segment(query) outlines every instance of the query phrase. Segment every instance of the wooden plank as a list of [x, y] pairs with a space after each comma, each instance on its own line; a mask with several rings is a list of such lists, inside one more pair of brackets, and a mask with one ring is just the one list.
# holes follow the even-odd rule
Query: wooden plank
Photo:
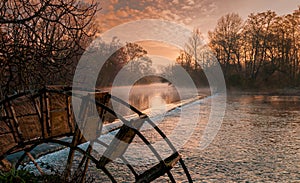
[[[105, 111], [102, 107], [98, 112], [98, 110], [97, 106], [93, 106], [94, 104], [93, 102], [89, 102], [91, 106], [88, 106], [88, 110], [91, 110], [85, 112], [89, 113], [89, 114], [86, 120], [86, 122], [84, 126], [84, 138], [90, 140], [90, 143], [86, 151], [86, 152], [90, 154], [92, 150], [92, 147], [94, 143], [94, 140], [100, 136], [101, 134], [104, 118]], [[105, 105], [107, 105], [109, 100], [108, 96], [108, 92], [97, 92], [93, 94], [88, 94], [88, 96], [91, 99], [95, 98], [95, 100], [99, 101]], [[83, 183], [85, 179], [86, 173], [87, 172], [90, 160], [85, 156], [84, 156], [78, 167], [79, 171], [85, 162], [84, 167], [82, 171], [82, 176], [80, 182], [81, 183]], [[99, 120], [100, 117], [100, 122]]]
[[[38, 104], [35, 98], [31, 98], [33, 104], [37, 114], [38, 118], [40, 122], [42, 133], [42, 138], [45, 138], [45, 127], [43, 117], [42, 110], [42, 106], [41, 102], [39, 107]], [[42, 101], [41, 96], [39, 97], [40, 99], [40, 101]]]
[[147, 170], [136, 178], [136, 183], [141, 183], [150, 182], [162, 176], [173, 168], [179, 160], [180, 160], [181, 156], [178, 152], [176, 152], [166, 159], [153, 167]]
[[78, 128], [77, 129], [77, 125], [75, 128], [75, 132], [70, 146], [70, 150], [68, 156], [66, 167], [64, 171], [64, 176], [66, 181], [70, 181], [71, 173], [72, 165], [75, 153], [75, 151], [74, 146], [75, 148], [78, 144], [78, 143], [80, 136], [80, 132]]
[[[96, 106], [96, 109], [97, 111], [99, 118], [100, 116], [101, 122], [98, 122], [98, 124], [96, 132], [96, 136], [99, 137], [101, 134], [103, 125], [105, 120], [105, 116], [106, 110], [103, 108], [102, 107], [98, 110]], [[108, 106], [108, 105], [110, 98], [108, 96], [108, 92], [96, 92], [95, 95], [95, 100], [98, 101], [106, 106]]]
[[10, 102], [8, 102], [9, 112], [12, 118], [14, 129], [18, 136], [20, 141], [18, 142], [23, 142], [24, 140], [21, 130], [19, 126], [19, 123], [16, 116], [16, 113], [13, 106], [12, 106]]
[[15, 142], [17, 143], [18, 142], [17, 137], [15, 133], [14, 127], [12, 123], [11, 122], [12, 119], [11, 118], [9, 115], [9, 113], [6, 107], [7, 106], [3, 106], [4, 109], [3, 110], [5, 118], [5, 120], [4, 120], [6, 124], [10, 130], [8, 133], [11, 133], [14, 139], [14, 143]]
[[83, 97], [82, 100], [80, 108], [79, 117], [79, 123], [81, 123], [81, 124], [75, 126], [75, 130], [73, 138], [71, 144], [70, 150], [68, 156], [67, 163], [66, 167], [64, 171], [65, 180], [68, 181], [69, 181], [71, 174], [72, 164], [74, 157], [75, 152], [74, 147], [76, 147], [79, 143], [80, 145], [80, 140], [82, 136], [81, 132], [80, 131], [79, 125], [83, 126], [82, 125], [82, 124], [86, 119], [87, 115], [87, 108], [89, 101], [86, 97]]
[[82, 125], [80, 129], [83, 133], [84, 137], [87, 141], [91, 141], [99, 137], [101, 134], [102, 129], [104, 121], [104, 114], [105, 110], [102, 107], [96, 106], [94, 100], [100, 102], [105, 105], [108, 103], [108, 99], [109, 99], [107, 96], [108, 92], [97, 92], [95, 93], [89, 93], [86, 97], [87, 102], [88, 102], [86, 106], [85, 115], [84, 121], [81, 121]]
[[97, 165], [99, 167], [103, 167], [108, 163], [122, 156], [126, 151], [129, 145], [132, 141], [136, 135], [136, 131], [134, 130], [139, 130], [142, 126], [147, 118], [147, 116], [142, 116], [142, 117], [130, 121], [130, 123], [131, 127], [128, 126], [124, 124], [120, 129], [114, 138], [111, 142], [109, 146], [106, 150], [103, 155], [100, 159]]
[[90, 102], [89, 99], [90, 96], [88, 95], [89, 96], [82, 97], [82, 103], [81, 101], [80, 109], [78, 117], [79, 118], [78, 125], [80, 130], [82, 130], [83, 129], [86, 122], [86, 120], [88, 116], [88, 106]]
[[72, 115], [71, 106], [71, 97], [67, 95], [66, 96], [66, 105], [67, 109], [66, 107], [67, 113], [67, 121], [70, 129], [70, 133], [72, 133], [74, 129], [75, 123], [74, 125], [72, 121], [72, 117], [71, 113]]
[[44, 175], [44, 173], [40, 166], [38, 164], [35, 160], [34, 157], [29, 153], [31, 152], [26, 152], [26, 154], [33, 163], [40, 173], [42, 175]]
[[50, 105], [49, 96], [47, 91], [45, 91], [44, 95], [43, 99], [44, 97], [44, 100], [41, 99], [41, 105], [44, 101], [45, 107], [45, 119], [47, 132], [49, 137], [51, 137], [52, 133], [52, 132], [51, 128], [52, 130], [51, 116], [50, 111], [51, 113]]

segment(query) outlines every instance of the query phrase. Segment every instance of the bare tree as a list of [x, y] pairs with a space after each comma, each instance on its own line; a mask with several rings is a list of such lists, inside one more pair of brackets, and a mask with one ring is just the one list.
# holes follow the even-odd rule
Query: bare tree
[[0, 82], [2, 95], [6, 95], [13, 92], [41, 87], [46, 84], [65, 84], [70, 78], [65, 77], [67, 73], [72, 73], [72, 66], [90, 41], [91, 36], [93, 36], [97, 30], [94, 26], [94, 19], [98, 8], [98, 4], [93, 2], [87, 3], [82, 1], [72, 0], [5, 0], [0, 2], [0, 57], [1, 71]]
[[199, 63], [201, 59], [202, 61], [202, 55], [201, 55], [204, 48], [204, 39], [202, 34], [200, 30], [200, 29], [196, 28], [198, 29], [194, 29], [193, 32], [192, 36], [189, 39], [187, 44], [186, 42], [185, 48], [185, 52], [193, 57], [193, 61], [194, 69], [196, 69], [199, 67]]
[[281, 16], [277, 16], [275, 12], [271, 11], [250, 14], [247, 20], [243, 24], [240, 17], [236, 14], [230, 14], [226, 15], [220, 19], [214, 31], [209, 33], [210, 42], [210, 46], [215, 53], [220, 63], [223, 67], [224, 73], [227, 79], [232, 80], [236, 75], [240, 79], [245, 79], [246, 83], [253, 84], [257, 82], [263, 85], [268, 84], [275, 84], [276, 86], [297, 85], [300, 80], [299, 48], [300, 32], [299, 26], [300, 20], [300, 10], [299, 8], [291, 14]]
[[266, 53], [268, 41], [273, 41], [269, 39], [272, 32], [271, 27], [274, 22], [276, 17], [276, 13], [272, 11], [265, 12], [254, 14], [250, 14], [248, 18], [244, 27], [244, 40], [246, 44], [246, 49], [244, 55], [246, 67], [249, 72], [249, 77], [255, 81], [263, 65], [264, 61], [268, 58]]
[[241, 18], [238, 14], [232, 13], [224, 16], [219, 19], [216, 27], [213, 32], [209, 32], [210, 46], [214, 51], [220, 63], [226, 76], [227, 72], [232, 68], [228, 68], [232, 65], [236, 66], [233, 68], [238, 72], [240, 72], [242, 67], [240, 57], [240, 33], [242, 28], [243, 22]]
[[[141, 46], [135, 43], [128, 43], [124, 46], [122, 46], [118, 39], [114, 38], [109, 45], [108, 43], [100, 42], [95, 51], [99, 54], [103, 56], [107, 53], [111, 53], [112, 51], [117, 49], [117, 51], [113, 53], [105, 63], [100, 71], [99, 76], [97, 82], [97, 87], [106, 87], [111, 86], [115, 78], [120, 70], [128, 63], [130, 67], [130, 72], [136, 75], [140, 75], [145, 72], [150, 72], [150, 67], [152, 63], [151, 59], [147, 57], [147, 51]], [[124, 78], [124, 83], [122, 84], [127, 84], [126, 80], [130, 80], [130, 74], [128, 78]]]
[[270, 57], [270, 61], [273, 67], [273, 72], [278, 71], [285, 74], [292, 81], [296, 81], [299, 73], [299, 44], [299, 38], [300, 40], [299, 32], [300, 32], [299, 28], [300, 18], [299, 13], [297, 16], [297, 10], [292, 14], [288, 14], [283, 16], [277, 17], [271, 28], [272, 30], [272, 37], [269, 44], [271, 49], [269, 49]]

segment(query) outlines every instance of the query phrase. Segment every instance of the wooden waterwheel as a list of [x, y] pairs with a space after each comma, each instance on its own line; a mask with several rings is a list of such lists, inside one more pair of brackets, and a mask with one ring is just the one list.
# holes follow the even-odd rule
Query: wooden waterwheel
[[[66, 181], [85, 182], [87, 173], [92, 166], [100, 175], [96, 177], [101, 181], [108, 180], [112, 182], [120, 182], [124, 176], [135, 182], [151, 182], [163, 176], [171, 182], [176, 182], [171, 170], [175, 166], [182, 168], [183, 175], [188, 182], [193, 182], [184, 161], [173, 145], [164, 133], [155, 124], [149, 117], [127, 103], [116, 97], [110, 95], [109, 93], [96, 90], [91, 91], [83, 89], [79, 89], [75, 90], [69, 87], [48, 87], [43, 89], [34, 91], [30, 91], [7, 97], [0, 102], [0, 158], [2, 170], [11, 168], [20, 169], [25, 167], [26, 163], [31, 162], [37, 170], [38, 173], [44, 174], [46, 173], [43, 167], [37, 159], [59, 149], [66, 149], [66, 157], [59, 167], [56, 167], [63, 175]], [[157, 160], [158, 163], [145, 166], [139, 165], [147, 168], [142, 171], [136, 170], [136, 166], [131, 164], [124, 155], [136, 138], [147, 146]], [[153, 131], [165, 141], [172, 153], [164, 159], [140, 130], [145, 123], [151, 126]], [[129, 120], [112, 110], [109, 104], [112, 100], [131, 110], [137, 116]], [[81, 102], [76, 124], [71, 98], [75, 97]], [[101, 141], [101, 136], [112, 131], [115, 137], [109, 142]], [[110, 166], [115, 163], [118, 166], [122, 164], [127, 170], [128, 174], [122, 175], [123, 171], [119, 171]], [[51, 149], [46, 153], [34, 153], [41, 147]], [[100, 146], [104, 149], [102, 154], [92, 149], [95, 145]], [[107, 122], [108, 118], [113, 119], [118, 119], [118, 125], [111, 125], [111, 123]], [[55, 150], [51, 150], [55, 143], [57, 145]], [[115, 128], [102, 128], [110, 125]], [[73, 92], [78, 90], [78, 94]], [[79, 171], [81, 176], [77, 176]]]

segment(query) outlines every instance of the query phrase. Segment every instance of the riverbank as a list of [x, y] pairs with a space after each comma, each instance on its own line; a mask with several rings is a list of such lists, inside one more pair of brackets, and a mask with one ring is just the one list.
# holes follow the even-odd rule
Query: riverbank
[[229, 88], [227, 91], [228, 94], [235, 95], [242, 95], [240, 94], [247, 95], [265, 95], [282, 96], [300, 96], [300, 87], [295, 87], [293, 88], [257, 88], [247, 89], [233, 88]]

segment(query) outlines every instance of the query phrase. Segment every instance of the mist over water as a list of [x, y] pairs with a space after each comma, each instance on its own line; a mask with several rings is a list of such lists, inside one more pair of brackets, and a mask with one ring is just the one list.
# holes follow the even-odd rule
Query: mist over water
[[[133, 106], [142, 111], [148, 109], [164, 109], [166, 105], [182, 101], [183, 100], [194, 98], [198, 96], [207, 96], [211, 94], [209, 88], [202, 88], [198, 90], [198, 93], [194, 93], [192, 89], [186, 88], [181, 88], [182, 92], [180, 95], [174, 86], [167, 83], [155, 83], [151, 84], [145, 85], [123, 86], [119, 86], [114, 88], [112, 94], [128, 102]], [[114, 106], [114, 110], [118, 111], [120, 114], [127, 115], [131, 114], [130, 110], [126, 110], [123, 106], [116, 104]], [[111, 88], [105, 90], [112, 90]], [[129, 90], [129, 94], [127, 93]]]

